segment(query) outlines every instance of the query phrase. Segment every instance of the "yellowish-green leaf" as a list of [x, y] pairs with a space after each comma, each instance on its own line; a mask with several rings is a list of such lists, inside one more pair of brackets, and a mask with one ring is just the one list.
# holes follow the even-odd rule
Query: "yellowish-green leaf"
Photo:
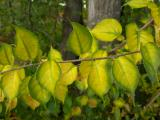
[[42, 87], [36, 79], [36, 76], [37, 75], [33, 76], [31, 80], [29, 81], [29, 85], [28, 85], [30, 93], [31, 96], [36, 100], [42, 104], [44, 104], [48, 102], [51, 96], [51, 95], [47, 90]]
[[[108, 67], [106, 66], [107, 64], [107, 60], [100, 60], [98, 61], [94, 61], [91, 63], [92, 67], [90, 67], [90, 69], [88, 77], [88, 84], [89, 86], [98, 96], [103, 97], [103, 95], [107, 93], [111, 86], [111, 80], [109, 76], [110, 74]], [[106, 51], [102, 50], [99, 50], [95, 52], [92, 57], [94, 58], [101, 57], [106, 57], [107, 55]]]
[[158, 81], [158, 70], [160, 67], [160, 61], [159, 63], [160, 57], [160, 48], [159, 48], [153, 43], [149, 43], [145, 45], [141, 48], [141, 51], [143, 59], [144, 66], [148, 74], [150, 79], [152, 82], [157, 81]]
[[14, 50], [15, 54], [17, 57], [18, 58], [21, 60], [27, 61], [28, 60], [34, 60], [38, 54], [39, 50], [39, 42], [37, 37], [31, 32], [23, 28], [19, 27], [15, 27], [16, 32], [15, 41], [16, 46]]
[[6, 96], [11, 100], [13, 100], [18, 94], [19, 87], [20, 83], [20, 79], [18, 75], [18, 72], [17, 71], [13, 71], [11, 72], [5, 73], [2, 77], [1, 83], [2, 81], [1, 85], [2, 83], [2, 88], [4, 92], [5, 96]]
[[89, 51], [91, 49], [92, 41], [92, 37], [88, 29], [83, 26], [77, 23], [73, 22], [72, 23], [73, 30], [70, 34], [68, 40], [68, 46], [69, 48], [74, 54], [79, 55]]
[[122, 86], [123, 88], [127, 90], [133, 94], [134, 94], [135, 90], [137, 87], [139, 79], [139, 72], [135, 64], [126, 57], [120, 57], [116, 59], [115, 58], [113, 65], [113, 74], [114, 78], [118, 84]]
[[62, 73], [60, 80], [62, 84], [68, 86], [66, 85], [71, 85], [77, 78], [78, 73], [77, 68], [78, 67], [71, 63], [64, 63], [66, 64], [63, 63], [61, 64], [60, 65], [60, 66]]
[[147, 7], [149, 2], [152, 0], [131, 0], [127, 2], [126, 5], [128, 5], [133, 8], [140, 8]]
[[52, 48], [52, 46], [49, 52], [48, 57], [49, 60], [62, 61], [63, 60], [62, 57], [61, 53], [57, 50]]
[[12, 99], [14, 100], [10, 100], [6, 102], [6, 111], [10, 111], [16, 108], [17, 104], [17, 98]]
[[68, 89], [66, 85], [64, 85], [62, 81], [58, 81], [55, 88], [55, 92], [54, 96], [63, 103], [64, 103], [66, 97], [68, 92]]
[[19, 89], [20, 93], [19, 96], [23, 102], [27, 105], [33, 110], [35, 110], [40, 104], [40, 103], [31, 97], [29, 92], [28, 85], [29, 81], [31, 80], [31, 76], [26, 77], [23, 81], [23, 82], [20, 87], [20, 91]]
[[12, 48], [9, 44], [3, 43], [0, 45], [0, 64], [5, 65], [13, 65], [14, 63], [14, 58], [12, 50]]
[[0, 71], [2, 71], [4, 67], [4, 66], [0, 64]]
[[122, 27], [120, 23], [115, 19], [106, 19], [104, 20], [103, 20], [100, 22], [93, 28], [92, 33], [98, 40], [104, 41], [108, 42], [106, 41], [112, 41], [121, 35], [122, 29]]
[[5, 97], [2, 89], [0, 87], [0, 103], [4, 101], [4, 97]]
[[61, 74], [61, 71], [59, 65], [55, 62], [51, 60], [52, 61], [47, 61], [40, 65], [39, 69], [38, 67], [37, 75], [37, 79], [41, 86], [45, 88], [47, 90], [53, 95], [54, 95], [54, 91], [55, 89], [56, 83], [59, 79]]
[[92, 67], [92, 68], [89, 74], [88, 80], [88, 84], [89, 86], [98, 96], [103, 97], [103, 95], [105, 95], [107, 93], [111, 86], [111, 82], [109, 78], [109, 75], [107, 69], [105, 65], [98, 65], [94, 64]]
[[156, 25], [159, 26], [160, 26], [160, 9], [154, 2], [150, 2], [148, 5], [148, 7], [151, 11], [151, 14], [153, 18]]
[[[140, 50], [140, 46], [141, 44], [144, 45], [149, 42], [154, 42], [154, 38], [153, 37], [148, 31], [142, 30], [140, 31], [138, 27], [135, 23], [131, 23], [129, 24], [128, 24], [126, 28], [126, 32], [127, 44], [129, 51], [133, 52], [134, 51]], [[141, 59], [141, 55], [140, 53], [138, 54], [133, 55], [133, 56], [135, 63], [139, 62]]]

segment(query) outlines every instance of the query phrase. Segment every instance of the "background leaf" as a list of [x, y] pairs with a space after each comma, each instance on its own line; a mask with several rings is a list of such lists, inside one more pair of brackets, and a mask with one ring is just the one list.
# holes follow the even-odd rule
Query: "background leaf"
[[3, 43], [0, 45], [0, 64], [5, 65], [13, 65], [14, 63], [14, 58], [12, 50], [12, 48], [9, 44]]
[[38, 54], [39, 50], [39, 42], [37, 37], [31, 32], [23, 28], [19, 27], [15, 27], [16, 32], [15, 41], [16, 46], [14, 50], [15, 51], [15, 55], [21, 60], [27, 61], [28, 60], [34, 60]]

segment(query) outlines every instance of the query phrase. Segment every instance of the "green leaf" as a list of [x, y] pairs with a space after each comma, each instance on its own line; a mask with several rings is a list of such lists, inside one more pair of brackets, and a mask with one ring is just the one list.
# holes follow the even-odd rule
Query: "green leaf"
[[[89, 86], [98, 96], [103, 97], [103, 95], [107, 93], [111, 86], [111, 81], [109, 75], [110, 74], [109, 71], [106, 66], [107, 62], [107, 60], [99, 60], [101, 61], [96, 61], [92, 62], [92, 68], [91, 66], [90, 72], [88, 78], [88, 84]], [[106, 57], [107, 55], [106, 51], [100, 50], [98, 51], [93, 54], [93, 58], [100, 57]]]
[[141, 48], [141, 51], [143, 60], [144, 66], [148, 74], [151, 81], [153, 82], [158, 81], [158, 70], [160, 67], [160, 61], [159, 63], [160, 57], [160, 48], [159, 48], [153, 43], [149, 43], [145, 45]]
[[149, 2], [152, 0], [131, 0], [127, 2], [126, 5], [128, 5], [133, 8], [140, 8], [147, 7]]
[[68, 90], [67, 86], [63, 84], [63, 81], [59, 80], [61, 81], [58, 81], [55, 88], [55, 92], [54, 96], [63, 103], [64, 103], [66, 97], [68, 92]]
[[61, 53], [57, 50], [52, 48], [51, 46], [51, 48], [48, 55], [48, 60], [62, 61], [63, 60], [62, 57]]
[[109, 42], [107, 41], [112, 41], [121, 35], [122, 31], [122, 27], [120, 23], [115, 19], [107, 19], [103, 20], [96, 25], [93, 29], [92, 32], [93, 36], [94, 36], [99, 40]]
[[5, 65], [13, 65], [14, 63], [14, 58], [12, 50], [12, 48], [9, 44], [3, 43], [0, 45], [0, 64]]
[[70, 63], [61, 63], [60, 66], [62, 73], [60, 80], [62, 84], [68, 86], [66, 85], [71, 85], [77, 78], [78, 73], [77, 68], [74, 64]]
[[38, 101], [42, 104], [44, 104], [48, 102], [51, 96], [51, 95], [47, 90], [42, 87], [36, 79], [36, 74], [35, 77], [34, 75], [30, 81], [29, 80], [29, 85], [28, 85], [30, 93], [33, 98]]
[[132, 62], [126, 57], [120, 57], [116, 59], [115, 58], [113, 65], [113, 70], [112, 68], [114, 78], [118, 84], [119, 84], [125, 89], [132, 93], [134, 93], [136, 88], [137, 88], [138, 82], [140, 77], [139, 72], [135, 64]]
[[92, 37], [88, 29], [83, 26], [77, 23], [73, 22], [72, 23], [73, 31], [71, 32], [68, 39], [68, 43], [67, 43], [69, 48], [74, 54], [79, 55], [89, 51], [91, 47], [92, 43]]
[[2, 87], [3, 90], [5, 95], [11, 100], [13, 100], [18, 94], [19, 87], [20, 83], [20, 79], [18, 75], [18, 72], [17, 71], [13, 71], [11, 72], [5, 73], [2, 77], [1, 83]]
[[61, 74], [61, 71], [59, 66], [56, 62], [52, 61], [47, 61], [43, 63], [42, 63], [38, 69], [37, 74], [37, 79], [41, 86], [45, 88], [47, 90], [53, 95], [54, 95], [54, 91], [55, 89], [56, 83], [59, 79]]
[[37, 37], [31, 32], [23, 28], [19, 27], [15, 27], [16, 32], [15, 41], [16, 46], [14, 50], [15, 54], [17, 57], [18, 58], [21, 60], [27, 61], [28, 60], [34, 60], [38, 54], [39, 50], [39, 42]]
[[[154, 42], [154, 39], [152, 35], [148, 32], [144, 30], [142, 30], [140, 31], [138, 27], [135, 23], [131, 23], [127, 25], [126, 28], [126, 32], [127, 44], [129, 51], [133, 52], [134, 51], [140, 50], [140, 44], [144, 45], [149, 42]], [[133, 55], [133, 56], [135, 63], [139, 62], [141, 59], [141, 55], [140, 53], [138, 54]]]

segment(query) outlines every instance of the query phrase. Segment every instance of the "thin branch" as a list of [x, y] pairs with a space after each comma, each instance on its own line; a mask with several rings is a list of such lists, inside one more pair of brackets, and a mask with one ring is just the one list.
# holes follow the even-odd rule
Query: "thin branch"
[[122, 48], [126, 43], [126, 41], [123, 42], [118, 46], [109, 51], [109, 54], [111, 54]]
[[152, 17], [145, 25], [140, 28], [140, 30], [144, 30], [146, 28], [154, 21]]
[[160, 97], [160, 90], [158, 90], [157, 94], [151, 98], [151, 99], [147, 104], [147, 106], [146, 104], [143, 110], [144, 111], [146, 111], [148, 107], [149, 108], [156, 100], [156, 99]]
[[[74, 63], [84, 61], [94, 61], [101, 60], [110, 59], [114, 59], [120, 57], [129, 55], [133, 54], [140, 53], [140, 51], [133, 51], [135, 52], [130, 52], [116, 55], [112, 56], [101, 57], [95, 58], [86, 58], [78, 59], [68, 60], [56, 62], [59, 63]], [[0, 74], [2, 74], [13, 71], [18, 70], [29, 67], [33, 66], [37, 66], [43, 63], [44, 62], [40, 62], [38, 63], [37, 63], [25, 65], [18, 67], [8, 70], [0, 72]]]

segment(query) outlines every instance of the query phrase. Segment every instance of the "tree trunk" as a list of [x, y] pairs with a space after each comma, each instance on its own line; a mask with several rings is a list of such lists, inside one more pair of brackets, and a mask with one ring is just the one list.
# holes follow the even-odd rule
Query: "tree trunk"
[[93, 27], [96, 23], [105, 18], [114, 18], [119, 19], [121, 11], [121, 0], [88, 0], [88, 25], [89, 27]]
[[60, 52], [62, 52], [65, 59], [69, 59], [74, 58], [74, 55], [73, 55], [69, 52], [66, 51], [66, 43], [69, 35], [72, 29], [72, 28], [69, 22], [70, 21], [79, 22], [77, 23], [83, 24], [82, 12], [83, 4], [83, 0], [66, 0], [66, 6], [64, 12], [63, 30], [63, 40], [61, 45], [62, 51]]

